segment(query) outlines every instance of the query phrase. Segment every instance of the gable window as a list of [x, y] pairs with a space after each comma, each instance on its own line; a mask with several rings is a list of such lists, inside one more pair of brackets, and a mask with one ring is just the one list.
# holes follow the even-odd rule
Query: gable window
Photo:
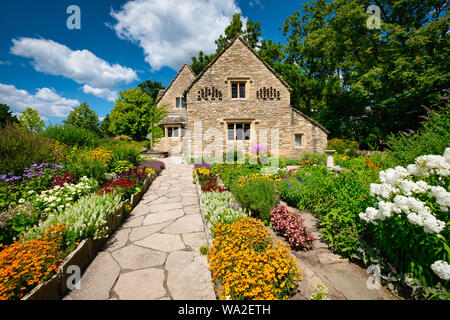
[[232, 99], [245, 99], [246, 97], [246, 82], [233, 82], [232, 81], [231, 86]]
[[250, 140], [250, 127], [251, 127], [249, 123], [229, 123], [228, 126], [228, 139], [229, 141], [242, 140]]
[[176, 100], [176, 108], [186, 108], [186, 102], [184, 97], [177, 97]]
[[301, 134], [296, 134], [295, 137], [295, 143], [296, 147], [302, 147], [303, 145], [303, 135]]

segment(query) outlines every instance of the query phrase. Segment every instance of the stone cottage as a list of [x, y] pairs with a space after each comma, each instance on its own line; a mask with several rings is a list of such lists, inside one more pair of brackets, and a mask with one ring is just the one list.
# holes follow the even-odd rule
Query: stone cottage
[[291, 88], [248, 44], [237, 36], [222, 53], [221, 53], [196, 77], [188, 65], [184, 65], [167, 89], [160, 95], [157, 105], [167, 105], [168, 116], [158, 124], [164, 129], [164, 136], [155, 147], [156, 150], [179, 154], [183, 152], [196, 157], [200, 154], [217, 155], [218, 150], [222, 149], [224, 153], [234, 149], [248, 153], [252, 146], [259, 144], [267, 145], [272, 152], [284, 157], [296, 157], [305, 152], [323, 153], [326, 147], [328, 130], [299, 111], [291, 107], [290, 100]]

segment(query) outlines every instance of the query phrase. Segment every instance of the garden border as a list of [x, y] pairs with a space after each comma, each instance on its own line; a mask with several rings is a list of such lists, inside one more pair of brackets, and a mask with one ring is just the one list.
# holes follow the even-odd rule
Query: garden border
[[42, 283], [37, 286], [20, 300], [61, 300], [69, 290], [67, 286], [67, 281], [70, 276], [67, 272], [69, 266], [77, 265], [82, 273], [93, 260], [98, 252], [105, 244], [113, 234], [121, 225], [125, 217], [125, 206], [130, 205], [132, 210], [136, 207], [151, 184], [158, 176], [150, 174], [144, 181], [141, 191], [132, 195], [130, 199], [123, 201], [119, 207], [107, 217], [107, 223], [108, 233], [107, 237], [99, 239], [94, 239], [90, 238], [82, 240], [78, 247], [67, 256], [59, 268], [57, 273], [50, 279]]
[[199, 203], [199, 208], [202, 218], [205, 229], [206, 237], [207, 237], [208, 247], [209, 249], [212, 245], [212, 235], [210, 229], [210, 225], [206, 218], [204, 211], [202, 209], [202, 203], [201, 196], [203, 192], [202, 192], [200, 184], [198, 180], [198, 178], [196, 175], [195, 180], [196, 183], [195, 183], [197, 191]]

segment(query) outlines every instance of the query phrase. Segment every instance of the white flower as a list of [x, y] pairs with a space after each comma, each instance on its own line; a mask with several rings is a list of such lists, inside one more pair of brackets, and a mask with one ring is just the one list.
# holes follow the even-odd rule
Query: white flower
[[440, 260], [435, 262], [431, 265], [431, 268], [436, 275], [440, 278], [444, 280], [450, 280], [450, 267], [448, 263], [448, 262]]
[[400, 166], [398, 166], [394, 169], [390, 168], [385, 171], [381, 171], [379, 175], [380, 180], [382, 183], [389, 184], [393, 186], [397, 185], [401, 182], [400, 181], [404, 179], [410, 175], [407, 169], [404, 168]]
[[22, 203], [26, 202], [24, 201], [26, 200], [22, 198], [17, 202]]

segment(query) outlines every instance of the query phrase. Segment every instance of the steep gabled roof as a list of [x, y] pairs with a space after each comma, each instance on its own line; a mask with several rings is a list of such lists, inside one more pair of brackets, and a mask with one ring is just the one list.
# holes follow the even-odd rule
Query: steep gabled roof
[[184, 69], [187, 68], [193, 76], [194, 78], [196, 77], [194, 73], [188, 64], [184, 64], [175, 77], [169, 85], [164, 91], [162, 89], [163, 92], [158, 98], [155, 104], [156, 105], [157, 105], [169, 90], [173, 84], [181, 74]]
[[185, 93], [189, 92], [190, 90], [199, 79], [204, 75], [207, 70], [211, 68], [222, 55], [234, 44], [237, 39], [239, 39], [257, 58], [259, 60], [264, 64], [269, 71], [273, 73], [282, 84], [287, 88], [289, 92], [292, 92], [293, 90], [286, 81], [284, 81], [280, 75], [264, 60], [257, 54], [253, 48], [240, 37], [240, 35], [237, 35], [228, 45], [225, 49], [216, 56], [205, 68], [197, 77], [185, 91]]
[[328, 136], [331, 132], [324, 127], [319, 123], [308, 116], [297, 109], [296, 109], [291, 106], [291, 110], [295, 112], [296, 112], [309, 121], [313, 124], [321, 129], [322, 129]]

